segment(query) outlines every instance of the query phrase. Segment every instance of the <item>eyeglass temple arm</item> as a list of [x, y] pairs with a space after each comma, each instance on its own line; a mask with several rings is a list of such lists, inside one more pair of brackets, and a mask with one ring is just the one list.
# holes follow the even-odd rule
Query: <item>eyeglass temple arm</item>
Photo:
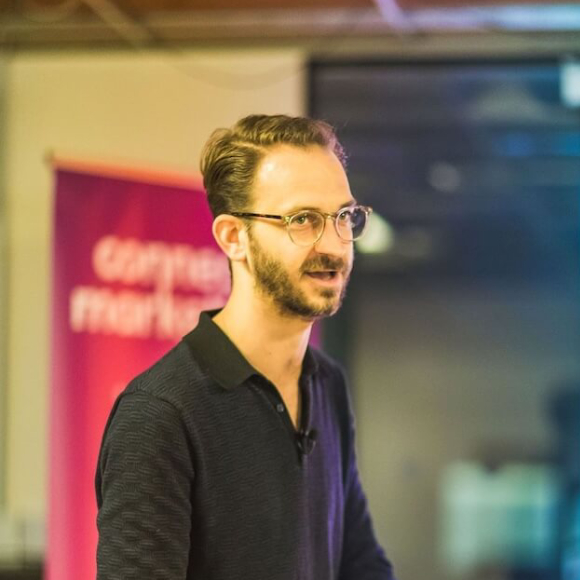
[[231, 212], [230, 215], [237, 217], [257, 217], [268, 218], [272, 219], [285, 220], [285, 216], [269, 214], [263, 214], [243, 212]]

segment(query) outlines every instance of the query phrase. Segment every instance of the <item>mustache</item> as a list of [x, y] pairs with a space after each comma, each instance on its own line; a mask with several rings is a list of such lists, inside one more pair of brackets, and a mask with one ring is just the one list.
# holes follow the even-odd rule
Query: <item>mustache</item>
[[348, 266], [346, 261], [340, 258], [335, 258], [325, 255], [320, 255], [305, 262], [301, 268], [301, 273], [319, 270], [332, 270], [340, 272], [344, 272], [347, 270]]

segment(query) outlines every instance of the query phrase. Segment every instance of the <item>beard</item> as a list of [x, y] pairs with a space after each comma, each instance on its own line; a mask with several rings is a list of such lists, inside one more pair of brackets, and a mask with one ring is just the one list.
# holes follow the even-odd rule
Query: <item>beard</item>
[[281, 261], [268, 254], [250, 234], [249, 245], [252, 255], [255, 283], [258, 290], [263, 294], [269, 297], [282, 315], [289, 316], [296, 316], [310, 320], [331, 316], [339, 309], [345, 296], [351, 269], [351, 265], [342, 258], [333, 258], [325, 254], [321, 254], [304, 262], [300, 270], [301, 277], [307, 272], [322, 269], [334, 270], [343, 275], [343, 284], [339, 291], [335, 289], [325, 288], [317, 290], [317, 298], [310, 298], [293, 280]]

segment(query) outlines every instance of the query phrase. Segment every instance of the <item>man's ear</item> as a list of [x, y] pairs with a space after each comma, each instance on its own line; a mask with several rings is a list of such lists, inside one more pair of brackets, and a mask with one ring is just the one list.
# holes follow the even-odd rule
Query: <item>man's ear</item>
[[246, 259], [248, 238], [244, 224], [241, 219], [235, 217], [227, 214], [221, 214], [214, 219], [212, 227], [212, 232], [215, 240], [222, 250], [231, 261], [241, 261]]

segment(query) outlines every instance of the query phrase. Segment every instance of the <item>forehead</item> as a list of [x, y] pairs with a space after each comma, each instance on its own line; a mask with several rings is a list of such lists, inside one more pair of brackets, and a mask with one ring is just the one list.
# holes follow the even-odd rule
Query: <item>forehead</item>
[[353, 200], [346, 174], [342, 165], [332, 151], [316, 145], [303, 148], [286, 145], [280, 145], [272, 149], [264, 156], [257, 169], [252, 191], [253, 209], [265, 212], [285, 213], [304, 207], [316, 208], [327, 211], [333, 211]]

